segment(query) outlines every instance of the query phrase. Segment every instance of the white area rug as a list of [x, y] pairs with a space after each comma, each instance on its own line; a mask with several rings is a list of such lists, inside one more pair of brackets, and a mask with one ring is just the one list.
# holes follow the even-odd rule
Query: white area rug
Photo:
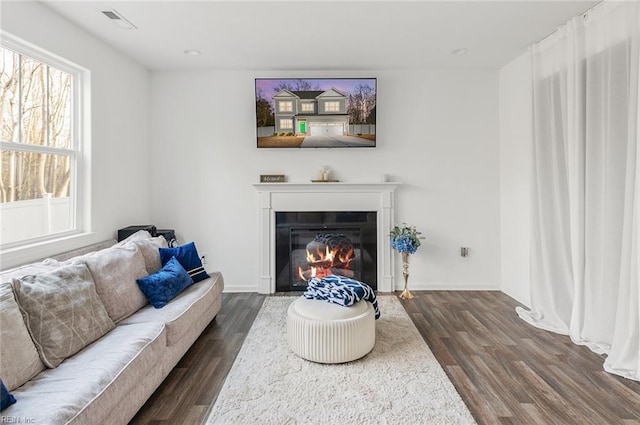
[[407, 314], [395, 296], [378, 296], [382, 317], [376, 321], [376, 346], [365, 358], [345, 364], [331, 365], [318, 364], [301, 359], [289, 349], [286, 336], [286, 310], [295, 297], [267, 297], [230, 371], [206, 424], [434, 424], [475, 424], [472, 416]]

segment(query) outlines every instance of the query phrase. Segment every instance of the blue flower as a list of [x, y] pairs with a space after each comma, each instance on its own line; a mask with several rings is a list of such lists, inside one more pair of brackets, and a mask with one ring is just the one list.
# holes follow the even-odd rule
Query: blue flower
[[401, 253], [407, 252], [407, 253], [411, 254], [415, 253], [420, 245], [420, 236], [421, 232], [417, 231], [414, 226], [409, 226], [405, 222], [403, 227], [395, 226], [394, 227], [390, 234], [390, 240], [392, 248]]

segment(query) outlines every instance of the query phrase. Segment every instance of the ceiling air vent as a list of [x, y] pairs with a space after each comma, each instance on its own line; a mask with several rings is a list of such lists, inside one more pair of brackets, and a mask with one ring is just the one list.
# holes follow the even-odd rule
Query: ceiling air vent
[[107, 17], [111, 22], [119, 28], [124, 29], [136, 29], [137, 27], [119, 13], [115, 10], [104, 10], [100, 12]]

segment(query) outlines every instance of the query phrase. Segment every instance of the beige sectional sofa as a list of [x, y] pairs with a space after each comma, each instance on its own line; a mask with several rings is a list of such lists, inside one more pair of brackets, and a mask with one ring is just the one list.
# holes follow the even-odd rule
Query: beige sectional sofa
[[[61, 424], [127, 424], [220, 310], [224, 283], [220, 272], [209, 273], [210, 277], [188, 287], [161, 309], [148, 305], [134, 279], [153, 273], [161, 267], [157, 248], [167, 246], [163, 238], [152, 238], [147, 232], [140, 232], [127, 240], [114, 245], [115, 241], [102, 244], [99, 250], [81, 255], [77, 252], [0, 273], [0, 378], [18, 402], [0, 412], [0, 423]], [[44, 291], [38, 292], [26, 284], [16, 288], [16, 282], [41, 282], [44, 275]], [[59, 285], [60, 291], [49, 291], [46, 285]], [[63, 280], [70, 275], [75, 276], [70, 284]]]

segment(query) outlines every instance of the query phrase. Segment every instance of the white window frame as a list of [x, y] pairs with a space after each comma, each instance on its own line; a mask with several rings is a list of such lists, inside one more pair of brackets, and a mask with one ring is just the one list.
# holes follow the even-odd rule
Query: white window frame
[[[281, 130], [286, 129], [294, 130], [293, 129], [293, 119], [289, 118], [282, 118], [280, 119], [279, 120], [279, 127]], [[287, 126], [284, 126], [283, 123], [287, 122]]]
[[3, 255], [7, 253], [14, 254], [21, 249], [42, 248], [43, 244], [47, 244], [67, 240], [71, 237], [90, 234], [90, 189], [91, 185], [89, 157], [90, 145], [90, 73], [87, 69], [10, 34], [0, 30], [0, 46], [65, 72], [72, 75], [73, 80], [71, 104], [71, 145], [69, 149], [65, 149], [21, 143], [9, 142], [0, 140], [0, 148], [14, 151], [64, 155], [70, 155], [71, 177], [69, 191], [69, 195], [71, 203], [71, 224], [69, 230], [49, 234], [7, 243], [0, 243], [0, 251]]
[[302, 103], [301, 104], [301, 112], [313, 112], [314, 110], [314, 104], [310, 102], [304, 102]]
[[281, 112], [293, 112], [293, 101], [279, 101], [278, 104], [278, 111]]
[[324, 104], [324, 111], [327, 112], [339, 112], [340, 110], [340, 102], [338, 101], [326, 101]]

